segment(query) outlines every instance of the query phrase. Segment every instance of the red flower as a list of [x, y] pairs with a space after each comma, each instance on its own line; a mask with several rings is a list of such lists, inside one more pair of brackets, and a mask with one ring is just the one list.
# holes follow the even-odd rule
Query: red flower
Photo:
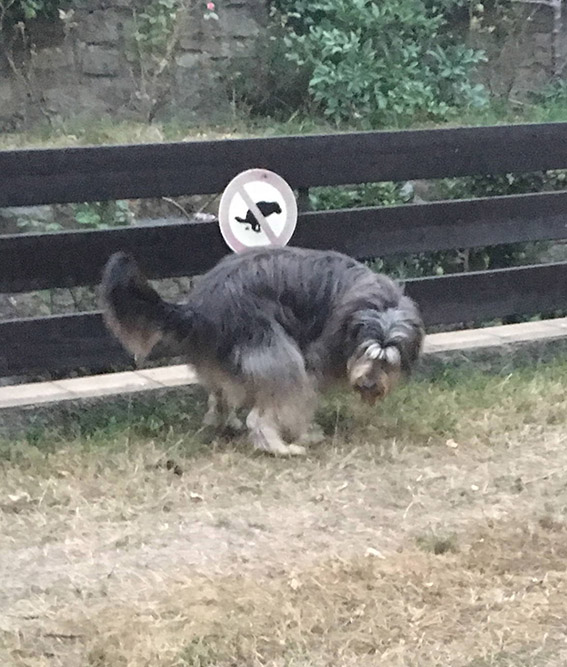
[[215, 6], [214, 2], [207, 2], [207, 4], [206, 6], [208, 11], [213, 11], [215, 10]]

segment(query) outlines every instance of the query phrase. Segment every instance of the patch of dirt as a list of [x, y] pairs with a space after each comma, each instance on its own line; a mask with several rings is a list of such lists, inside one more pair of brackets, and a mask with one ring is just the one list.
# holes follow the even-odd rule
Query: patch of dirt
[[[313, 620], [312, 626], [328, 627], [334, 657], [315, 663], [312, 656], [292, 663], [272, 647], [266, 654], [273, 658], [252, 660], [249, 646], [240, 664], [370, 664], [381, 654], [386, 665], [566, 664], [561, 662], [529, 662], [524, 650], [532, 657], [548, 640], [558, 652], [558, 625], [566, 610], [567, 534], [563, 525], [567, 504], [567, 450], [564, 429], [529, 425], [511, 440], [503, 433], [491, 446], [450, 441], [445, 445], [398, 448], [393, 440], [386, 449], [366, 441], [350, 447], [329, 441], [305, 460], [281, 461], [252, 455], [246, 450], [219, 450], [183, 463], [182, 476], [155, 464], [160, 452], [149, 443], [119, 454], [60, 450], [39, 470], [3, 466], [0, 505], [0, 627], [6, 643], [4, 665], [194, 665], [233, 664], [218, 653], [218, 638], [213, 643], [217, 657], [173, 661], [181, 649], [170, 636], [177, 623], [166, 621], [168, 647], [150, 660], [135, 650], [127, 661], [128, 625], [153, 618], [152, 614], [188, 614], [179, 600], [187, 600], [188, 590], [200, 600], [208, 589], [214, 601], [228, 585], [236, 615], [258, 604], [277, 625], [278, 591], [262, 599], [262, 586], [295, 591], [322, 571], [335, 582], [323, 596], [313, 583], [302, 607], [319, 596], [321, 605], [335, 605], [341, 590], [347, 600], [357, 562], [374, 568], [371, 580], [398, 582], [395, 595], [386, 587], [379, 594], [396, 597], [404, 623], [383, 617], [383, 640], [370, 640], [366, 629], [344, 643], [333, 634], [337, 620]], [[531, 631], [521, 614], [535, 612], [526, 597], [505, 628], [492, 624], [483, 605], [513, 607], [508, 585], [518, 577], [540, 595], [537, 610], [546, 605], [546, 633], [539, 619]], [[434, 655], [445, 642], [458, 647], [458, 638], [441, 630], [448, 624], [457, 632], [452, 613], [464, 614], [459, 627], [472, 629], [472, 623], [482, 623], [473, 633], [471, 661], [485, 641], [485, 655], [503, 654], [501, 662], [464, 662], [465, 636], [453, 662], [435, 662]], [[218, 621], [229, 611], [216, 603], [191, 601], [204, 615], [191, 632], [218, 633]], [[422, 662], [412, 662], [406, 648], [432, 643], [428, 634], [433, 626], [439, 646]], [[451, 606], [431, 602], [447, 576], [452, 581]], [[375, 605], [358, 590], [351, 612], [357, 620], [357, 605]], [[120, 638], [121, 651], [113, 655], [102, 634]], [[418, 618], [422, 640], [406, 627], [408, 615]], [[293, 632], [297, 650], [311, 651]], [[376, 641], [372, 654], [359, 647]], [[98, 662], [93, 647], [105, 644]], [[238, 603], [237, 589], [248, 602]], [[410, 602], [418, 589], [420, 602]], [[352, 640], [359, 648], [352, 654]]]

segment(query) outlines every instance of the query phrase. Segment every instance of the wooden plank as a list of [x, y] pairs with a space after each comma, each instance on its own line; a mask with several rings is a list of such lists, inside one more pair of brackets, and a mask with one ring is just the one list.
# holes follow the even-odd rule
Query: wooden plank
[[447, 324], [463, 322], [479, 322], [516, 315], [550, 314], [557, 310], [567, 309], [567, 262], [481, 272], [473, 272], [447, 276], [439, 278], [433, 277], [407, 281], [406, 291], [422, 307], [426, 325]]
[[11, 235], [0, 238], [0, 292], [16, 292], [82, 285], [90, 285], [98, 283], [104, 265], [112, 253], [119, 250], [131, 252], [151, 278], [160, 278], [199, 274], [211, 268], [229, 250], [222, 238], [217, 224], [204, 223], [194, 224], [181, 221], [171, 224], [158, 224], [113, 229], [44, 234]]
[[[567, 307], [567, 262], [549, 265], [531, 266], [487, 272], [481, 272], [407, 281], [407, 291], [419, 304], [428, 325], [481, 321], [521, 314], [549, 313]], [[127, 356], [106, 331], [98, 313], [0, 322], [0, 376], [13, 375], [50, 370], [67, 370], [84, 367], [94, 370], [130, 365]]]
[[[362, 258], [456, 248], [473, 247], [534, 240], [567, 238], [567, 192], [560, 192], [390, 207], [358, 209], [300, 214], [297, 230], [292, 240], [293, 244], [302, 247], [338, 250], [355, 257]], [[211, 268], [228, 250], [215, 223], [192, 224], [180, 220], [174, 223], [121, 228], [110, 230], [0, 236], [0, 292], [17, 292], [97, 283], [104, 264], [112, 252], [125, 249], [135, 255], [150, 278], [162, 278], [199, 274]]]
[[276, 171], [295, 188], [382, 181], [531, 171], [567, 167], [567, 122], [486, 127], [374, 132], [115, 146], [0, 151], [0, 206], [9, 206], [216, 193], [220, 192], [237, 173], [249, 168], [262, 167]]
[[84, 368], [94, 372], [115, 367], [123, 369], [132, 367], [132, 360], [113, 337], [109, 335], [98, 313], [84, 313], [70, 316], [57, 316], [42, 318], [30, 318], [0, 322], [0, 377], [47, 371], [60, 371]]
[[561, 192], [436, 202], [412, 205], [307, 213], [300, 216], [298, 227], [292, 239], [293, 244], [303, 247], [337, 250], [354, 257], [363, 259], [400, 253], [406, 254], [460, 248], [469, 248], [519, 242], [567, 238], [567, 192]]

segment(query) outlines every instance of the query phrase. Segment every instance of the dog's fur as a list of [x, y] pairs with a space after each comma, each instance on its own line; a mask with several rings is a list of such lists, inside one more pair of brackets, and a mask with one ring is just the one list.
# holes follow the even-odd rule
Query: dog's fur
[[199, 279], [182, 306], [163, 301], [141, 274], [133, 258], [121, 252], [112, 256], [105, 268], [99, 297], [107, 326], [138, 360], [144, 359], [161, 339], [195, 366], [202, 384], [210, 391], [206, 425], [241, 427], [234, 410], [245, 407], [249, 412], [246, 422], [255, 448], [279, 455], [304, 453], [304, 449], [298, 442], [313, 440], [322, 434], [309, 430], [316, 405], [316, 394], [330, 385], [346, 380], [369, 404], [391, 392], [401, 375], [408, 373], [419, 357], [424, 335], [422, 322], [417, 307], [390, 278], [376, 273], [351, 258], [338, 253], [289, 248], [253, 250], [228, 256]]

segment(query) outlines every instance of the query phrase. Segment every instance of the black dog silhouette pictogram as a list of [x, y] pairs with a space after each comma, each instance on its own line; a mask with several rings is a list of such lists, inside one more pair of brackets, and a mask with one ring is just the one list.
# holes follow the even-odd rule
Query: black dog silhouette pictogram
[[[264, 217], [267, 217], [275, 213], [277, 214], [283, 212], [278, 202], [270, 202], [262, 201], [256, 203], [259, 210]], [[251, 210], [249, 209], [244, 219], [236, 215], [235, 220], [243, 224], [248, 224], [252, 230], [257, 233], [261, 233], [261, 227], [259, 222], [256, 218]]]

